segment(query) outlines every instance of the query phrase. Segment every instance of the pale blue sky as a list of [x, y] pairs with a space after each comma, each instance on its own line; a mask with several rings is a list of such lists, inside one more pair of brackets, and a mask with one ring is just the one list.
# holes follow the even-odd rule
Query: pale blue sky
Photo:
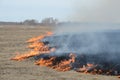
[[73, 3], [72, 5], [73, 0], [0, 0], [0, 21], [22, 21], [26, 19], [35, 19], [40, 20], [46, 17], [52, 17], [57, 18], [61, 20], [67, 20], [67, 17], [69, 17], [69, 15], [72, 11], [72, 7]]
[[36, 19], [40, 21], [41, 21], [41, 19], [48, 17], [53, 17], [59, 19], [61, 21], [68, 21], [66, 20], [85, 22], [99, 22], [116, 23], [120, 23], [120, 0], [0, 0], [0, 21], [22, 21], [26, 19]]

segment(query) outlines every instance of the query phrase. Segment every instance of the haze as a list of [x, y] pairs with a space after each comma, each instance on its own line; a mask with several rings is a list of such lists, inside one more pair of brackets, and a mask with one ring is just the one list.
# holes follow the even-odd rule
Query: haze
[[120, 9], [119, 11], [120, 4], [120, 0], [0, 0], [0, 21], [21, 21], [27, 19], [35, 19], [39, 20], [48, 17], [52, 17], [60, 19], [62, 21], [71, 21], [88, 22], [93, 22], [116, 23], [120, 23]]

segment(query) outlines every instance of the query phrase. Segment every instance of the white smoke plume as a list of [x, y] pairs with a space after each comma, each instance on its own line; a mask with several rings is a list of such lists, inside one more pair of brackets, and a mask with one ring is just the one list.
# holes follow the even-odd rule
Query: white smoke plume
[[51, 38], [51, 40], [54, 45], [58, 45], [59, 47], [56, 52], [56, 54], [60, 55], [63, 54], [68, 53], [85, 54], [103, 54], [103, 52], [105, 57], [111, 60], [116, 59], [117, 59], [117, 61], [120, 56], [120, 34], [120, 27], [119, 23], [120, 19], [119, 13], [120, 15], [119, 5], [120, 1], [118, 0], [80, 0], [81, 1], [76, 1], [77, 5], [75, 5], [76, 8], [74, 12], [72, 12], [76, 14], [72, 15], [71, 14], [71, 19], [74, 21], [80, 22], [80, 24], [73, 24], [58, 26], [55, 31], [56, 36], [58, 36], [58, 38]]
[[120, 8], [119, 10], [120, 4], [120, 0], [75, 0], [73, 6], [74, 4], [73, 9], [72, 17], [71, 15], [70, 17], [71, 19], [75, 21], [86, 22], [96, 22], [101, 23], [99, 22], [106, 23], [120, 23]]

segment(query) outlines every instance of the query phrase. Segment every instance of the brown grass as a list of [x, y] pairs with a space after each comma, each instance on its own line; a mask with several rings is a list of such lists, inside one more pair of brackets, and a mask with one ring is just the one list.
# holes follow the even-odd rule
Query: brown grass
[[27, 47], [26, 49], [27, 44], [24, 42], [28, 39], [32, 37], [34, 37], [44, 33], [47, 31], [52, 31], [52, 28], [50, 27], [45, 27], [39, 26], [35, 27], [31, 26], [15, 26], [17, 25], [12, 26], [6, 25], [8, 26], [0, 26], [0, 80], [119, 80], [118, 78], [114, 76], [110, 76], [94, 75], [79, 73], [78, 73], [74, 71], [62, 72], [58, 72], [52, 69], [45, 67], [41, 67], [34, 65], [34, 59], [31, 58], [23, 61], [21, 62], [13, 61], [9, 59], [14, 56], [16, 52], [22, 52], [20, 53], [27, 51]]

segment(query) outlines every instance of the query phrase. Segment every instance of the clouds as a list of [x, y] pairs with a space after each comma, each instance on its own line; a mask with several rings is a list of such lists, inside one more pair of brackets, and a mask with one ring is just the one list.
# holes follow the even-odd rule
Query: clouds
[[72, 19], [75, 20], [83, 22], [104, 22], [111, 23], [109, 22], [114, 23], [119, 23], [120, 21], [120, 0], [82, 0], [78, 1], [76, 0], [77, 5], [73, 8], [76, 10], [73, 11], [73, 15]]

